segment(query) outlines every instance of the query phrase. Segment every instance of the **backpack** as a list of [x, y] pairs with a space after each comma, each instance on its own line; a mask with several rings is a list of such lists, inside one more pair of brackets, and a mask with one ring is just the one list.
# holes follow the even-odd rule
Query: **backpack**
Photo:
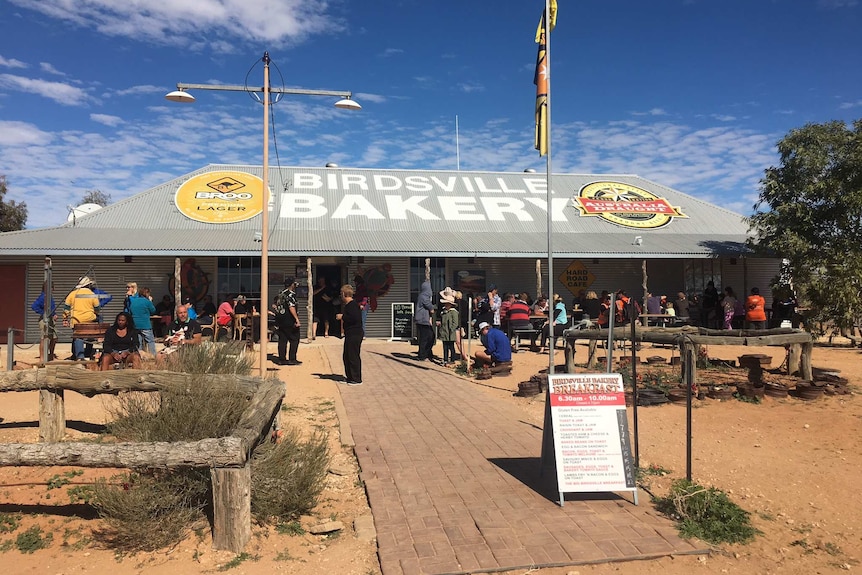
[[275, 307], [275, 312], [276, 316], [283, 316], [288, 313], [287, 308], [287, 294], [289, 290], [285, 289], [278, 294], [276, 298]]
[[641, 307], [637, 301], [631, 298], [625, 299], [627, 300], [619, 299], [615, 302], [616, 306], [616, 314], [615, 321], [621, 325], [630, 323], [637, 320], [642, 311]]

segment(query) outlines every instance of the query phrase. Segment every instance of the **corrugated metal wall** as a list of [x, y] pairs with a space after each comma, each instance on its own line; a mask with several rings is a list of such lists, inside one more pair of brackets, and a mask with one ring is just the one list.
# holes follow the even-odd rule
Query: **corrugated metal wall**
[[[121, 311], [126, 282], [131, 281], [150, 288], [156, 303], [168, 292], [169, 281], [173, 274], [175, 258], [170, 256], [134, 257], [130, 263], [122, 257], [57, 257], [52, 260], [55, 299], [60, 306], [80, 276], [92, 269], [92, 275], [99, 287], [115, 297], [103, 310], [103, 321], [112, 321], [115, 314]], [[388, 265], [394, 281], [385, 297], [379, 299], [377, 310], [368, 315], [368, 335], [377, 339], [391, 336], [391, 303], [412, 302], [410, 280], [409, 258], [367, 258], [360, 264], [357, 258], [328, 257], [311, 259], [313, 264], [343, 264], [345, 281], [351, 282], [358, 269]], [[458, 270], [484, 270], [487, 284], [496, 283], [500, 293], [526, 291], [534, 298], [536, 291], [536, 260], [528, 258], [488, 259], [446, 258], [446, 285], [453, 285]], [[589, 289], [615, 291], [621, 288], [633, 297], [642, 298], [642, 259], [582, 259], [581, 264], [596, 277]], [[741, 298], [753, 287], [757, 286], [771, 308], [772, 300], [769, 282], [780, 270], [780, 260], [738, 259], [735, 265], [726, 259], [719, 262], [722, 273], [722, 287], [730, 284]], [[648, 288], [654, 294], [671, 296], [681, 289], [691, 290], [685, 285], [684, 260], [649, 260], [647, 264]], [[38, 296], [42, 287], [44, 257], [3, 258], [3, 263], [27, 265], [26, 333], [24, 341], [35, 342], [39, 337], [37, 316], [28, 308]], [[557, 279], [574, 260], [555, 259], [553, 293], [559, 293], [568, 304], [575, 296]], [[292, 275], [298, 265], [302, 265], [300, 257], [270, 258], [270, 269]], [[208, 276], [211, 283], [210, 293], [215, 294], [217, 282], [217, 258], [197, 257], [197, 263]], [[547, 294], [547, 261], [541, 260], [541, 290]], [[301, 320], [307, 325], [306, 298], [301, 298], [299, 303]], [[60, 329], [61, 342], [71, 341], [71, 330]], [[274, 297], [283, 286], [273, 283], [270, 287], [270, 298]]]
[[[169, 256], [153, 257], [134, 257], [131, 262], [126, 262], [124, 257], [107, 257], [91, 258], [73, 256], [52, 258], [52, 273], [54, 288], [54, 298], [60, 310], [63, 302], [81, 276], [92, 270], [91, 277], [99, 288], [111, 294], [113, 298], [102, 311], [102, 321], [112, 322], [115, 315], [122, 310], [126, 282], [133, 281], [140, 287], [149, 287], [156, 303], [168, 292], [169, 280], [173, 276], [175, 258]], [[26, 341], [37, 341], [39, 337], [38, 318], [28, 307], [41, 293], [44, 274], [44, 258], [20, 258], [18, 262], [25, 261], [28, 267], [27, 282], [27, 292]], [[204, 271], [208, 273], [211, 282], [215, 282], [216, 258], [197, 258], [198, 263]], [[71, 342], [71, 330], [60, 327], [60, 342]]]

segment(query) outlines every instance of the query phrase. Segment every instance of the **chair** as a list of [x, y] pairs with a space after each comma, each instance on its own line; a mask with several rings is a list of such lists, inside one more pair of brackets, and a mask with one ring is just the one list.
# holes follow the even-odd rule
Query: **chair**
[[211, 323], [201, 324], [201, 333], [202, 337], [210, 337], [210, 341], [215, 341], [217, 338], [217, 331], [218, 327], [215, 316], [213, 315]]
[[243, 340], [247, 328], [246, 321], [247, 314], [237, 314], [234, 316], [233, 339], [238, 340]]

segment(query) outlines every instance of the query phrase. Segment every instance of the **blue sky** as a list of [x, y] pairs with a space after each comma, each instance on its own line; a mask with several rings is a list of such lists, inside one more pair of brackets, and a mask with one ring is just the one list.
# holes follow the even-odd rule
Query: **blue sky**
[[[273, 61], [273, 85], [353, 92], [362, 112], [336, 110], [331, 97], [289, 96], [274, 106], [275, 136], [269, 159], [273, 166], [321, 166], [331, 161], [348, 168], [456, 169], [455, 116], [458, 120], [461, 170], [544, 171], [546, 163], [533, 148], [535, 33], [544, 0], [455, 1], [451, 0], [308, 1], [304, 0], [0, 0], [0, 174], [7, 175], [10, 199], [28, 203], [30, 228], [61, 224], [87, 190], [98, 189], [119, 200], [211, 163], [262, 163], [262, 108], [243, 93], [197, 92], [194, 105], [173, 104], [162, 97], [179, 82], [237, 84], [262, 85], [261, 55], [268, 49]], [[778, 162], [775, 144], [789, 130], [807, 123], [862, 118], [862, 4], [856, 0], [559, 0], [558, 24], [551, 37], [553, 172], [637, 174], [748, 216], [764, 169]]]

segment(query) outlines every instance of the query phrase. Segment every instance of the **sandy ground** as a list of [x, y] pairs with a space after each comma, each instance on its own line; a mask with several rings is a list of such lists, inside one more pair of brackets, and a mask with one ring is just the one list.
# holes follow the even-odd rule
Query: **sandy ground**
[[[766, 398], [759, 404], [707, 399], [697, 402], [693, 411], [693, 477], [696, 482], [726, 490], [736, 502], [751, 512], [754, 525], [764, 533], [751, 544], [718, 546], [710, 556], [665, 558], [651, 561], [569, 567], [532, 571], [542, 575], [593, 574], [737, 574], [859, 572], [862, 555], [862, 514], [854, 493], [862, 466], [862, 403], [859, 399], [862, 365], [859, 349], [816, 347], [813, 365], [842, 372], [857, 393], [811, 400]], [[342, 345], [340, 339], [329, 337], [301, 345], [299, 357], [304, 365], [277, 368], [288, 389], [281, 423], [307, 430], [328, 429], [333, 462], [321, 503], [311, 516], [302, 518], [303, 526], [334, 519], [342, 522], [346, 528], [336, 536], [283, 535], [270, 528], [256, 528], [245, 559], [237, 562], [233, 553], [212, 550], [208, 528], [191, 534], [178, 547], [160, 552], [120, 556], [93, 543], [89, 533], [99, 523], [83, 507], [70, 505], [67, 490], [113, 472], [85, 469], [83, 475], [66, 476], [73, 468], [0, 468], [0, 519], [7, 513], [20, 519], [20, 527], [13, 533], [0, 532], [0, 543], [12, 548], [0, 553], [1, 573], [77, 573], [148, 574], [228, 572], [241, 574], [295, 573], [312, 575], [339, 574], [371, 575], [380, 572], [374, 543], [356, 538], [353, 521], [370, 513], [351, 449], [340, 445], [337, 376], [342, 367], [329, 365], [321, 346]], [[638, 408], [638, 443], [641, 467], [654, 464], [672, 472], [666, 477], [648, 477], [647, 491], [641, 491], [641, 505], [649, 505], [649, 493], [663, 495], [673, 479], [685, 476], [685, 408], [681, 404]], [[526, 420], [543, 425], [543, 396], [528, 398], [513, 396], [518, 384], [548, 367], [548, 356], [530, 352], [516, 353], [513, 374], [473, 383], [489, 394], [522, 408]], [[3, 393], [0, 409], [0, 442], [37, 442], [38, 398], [37, 393]], [[105, 397], [89, 398], [66, 392], [67, 441], [94, 437], [105, 420]], [[49, 548], [23, 554], [14, 545], [17, 535], [35, 524], [54, 536]], [[777, 367], [784, 359], [784, 349], [712, 346], [708, 356], [731, 360], [745, 353], [766, 353]], [[726, 370], [708, 377], [729, 382], [745, 380], [744, 370]], [[366, 345], [398, 352], [413, 351], [408, 344], [368, 341]], [[641, 358], [659, 355], [669, 359], [674, 350], [646, 346], [639, 354]], [[35, 358], [35, 348], [15, 350], [16, 359], [24, 361]], [[768, 371], [766, 381], [787, 381], [785, 377]], [[560, 371], [565, 358], [560, 350], [554, 357]], [[69, 484], [51, 489], [57, 478], [69, 479]], [[579, 345], [577, 361], [583, 361], [587, 349]], [[68, 350], [58, 347], [60, 357]]]

